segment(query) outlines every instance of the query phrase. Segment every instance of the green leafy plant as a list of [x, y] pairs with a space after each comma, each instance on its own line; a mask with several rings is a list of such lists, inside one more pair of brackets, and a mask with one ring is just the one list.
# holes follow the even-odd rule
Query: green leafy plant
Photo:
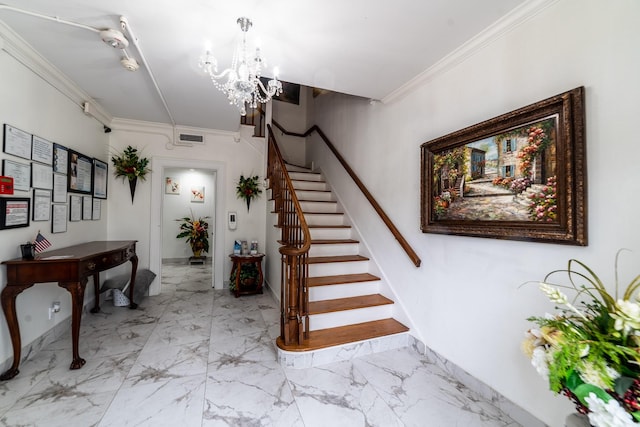
[[209, 225], [207, 221], [205, 221], [211, 217], [201, 217], [196, 219], [193, 214], [191, 211], [191, 216], [177, 219], [175, 221], [183, 221], [180, 225], [180, 232], [175, 238], [186, 238], [186, 242], [190, 244], [192, 250], [195, 254], [200, 251], [209, 252], [209, 248], [208, 231]]
[[[613, 296], [609, 294], [600, 278], [585, 264], [574, 259], [569, 260], [567, 269], [551, 271], [539, 284], [541, 291], [558, 306], [559, 313], [542, 317], [529, 317], [529, 321], [536, 323], [537, 327], [529, 330], [523, 343], [523, 349], [540, 375], [547, 379], [551, 390], [566, 395], [574, 401], [579, 412], [588, 414], [591, 425], [602, 427], [633, 425], [640, 421], [640, 305], [636, 296], [640, 284], [640, 275], [636, 276], [626, 288], [622, 296], [618, 298], [617, 269], [620, 250], [616, 256], [616, 292]], [[569, 285], [551, 284], [550, 279], [560, 273], [567, 273]], [[570, 289], [575, 295], [571, 301], [560, 289]]]
[[114, 173], [117, 178], [121, 177], [130, 181], [139, 178], [144, 181], [147, 173], [151, 171], [148, 167], [149, 159], [141, 156], [137, 149], [129, 145], [121, 153], [115, 154], [111, 157], [112, 165], [113, 163], [115, 169]]
[[236, 194], [239, 199], [245, 199], [247, 206], [248, 211], [249, 209], [251, 200], [258, 197], [262, 192], [262, 191], [259, 185], [259, 177], [256, 175], [252, 177], [248, 177], [246, 178], [242, 175], [241, 175], [236, 188]]
[[[253, 263], [242, 263], [240, 269], [240, 277], [239, 275], [240, 286], [249, 286], [253, 284], [258, 279], [259, 275], [257, 266]], [[230, 279], [230, 283], [229, 287], [231, 291], [235, 291], [236, 289], [237, 269], [232, 272]]]

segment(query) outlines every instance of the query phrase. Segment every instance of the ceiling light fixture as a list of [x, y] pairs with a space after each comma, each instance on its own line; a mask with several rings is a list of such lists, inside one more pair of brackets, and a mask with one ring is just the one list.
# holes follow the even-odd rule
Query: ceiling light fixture
[[242, 17], [236, 20], [242, 32], [242, 39], [239, 43], [233, 57], [231, 67], [218, 74], [217, 67], [217, 61], [208, 49], [201, 58], [199, 65], [210, 77], [215, 87], [226, 94], [230, 103], [238, 108], [242, 116], [246, 115], [246, 103], [252, 108], [256, 108], [258, 103], [265, 103], [282, 92], [282, 84], [277, 78], [277, 68], [274, 69], [274, 78], [268, 81], [266, 89], [260, 79], [264, 60], [261, 55], [259, 46], [253, 55], [248, 51], [246, 38], [246, 34], [252, 25], [250, 18]]

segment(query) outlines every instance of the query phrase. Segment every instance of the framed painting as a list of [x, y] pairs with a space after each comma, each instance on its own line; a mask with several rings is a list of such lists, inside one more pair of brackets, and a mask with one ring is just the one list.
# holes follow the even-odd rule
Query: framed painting
[[422, 144], [421, 149], [421, 230], [426, 233], [450, 234], [504, 239], [549, 242], [587, 246], [586, 162], [584, 116], [584, 88], [580, 87]]
[[92, 186], [93, 170], [93, 159], [72, 150], [68, 150], [68, 179], [67, 190], [71, 192], [88, 194], [92, 194], [93, 184]]

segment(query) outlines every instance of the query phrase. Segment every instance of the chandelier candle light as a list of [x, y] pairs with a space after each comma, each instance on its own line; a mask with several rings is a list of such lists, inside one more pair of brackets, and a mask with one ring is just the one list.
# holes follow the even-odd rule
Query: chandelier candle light
[[238, 45], [233, 57], [231, 67], [218, 74], [217, 61], [208, 49], [200, 60], [199, 65], [210, 77], [215, 87], [226, 94], [230, 103], [238, 108], [242, 116], [246, 116], [246, 103], [252, 108], [256, 108], [258, 103], [265, 103], [282, 92], [282, 84], [277, 78], [278, 70], [274, 67], [274, 78], [268, 81], [266, 89], [260, 79], [264, 60], [261, 55], [260, 48], [256, 47], [254, 55], [250, 54], [247, 45], [246, 34], [252, 25], [250, 18], [242, 17], [236, 20], [242, 31], [242, 40]]

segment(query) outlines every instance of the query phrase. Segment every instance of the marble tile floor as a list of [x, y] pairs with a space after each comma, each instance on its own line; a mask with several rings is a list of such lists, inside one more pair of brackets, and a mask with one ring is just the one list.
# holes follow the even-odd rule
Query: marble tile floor
[[487, 401], [479, 397], [409, 348], [389, 351], [308, 369], [285, 369], [276, 362], [275, 339], [279, 332], [277, 302], [268, 294], [234, 298], [228, 290], [210, 289], [210, 265], [163, 265], [162, 295], [144, 298], [137, 310], [113, 306], [108, 302], [102, 303], [102, 314], [83, 314], [79, 354], [88, 361], [81, 370], [70, 371], [71, 339], [67, 333], [20, 366], [21, 373], [12, 380], [0, 382], [0, 426], [77, 427], [98, 426], [185, 426], [427, 426], [434, 427], [515, 426], [519, 425]]

